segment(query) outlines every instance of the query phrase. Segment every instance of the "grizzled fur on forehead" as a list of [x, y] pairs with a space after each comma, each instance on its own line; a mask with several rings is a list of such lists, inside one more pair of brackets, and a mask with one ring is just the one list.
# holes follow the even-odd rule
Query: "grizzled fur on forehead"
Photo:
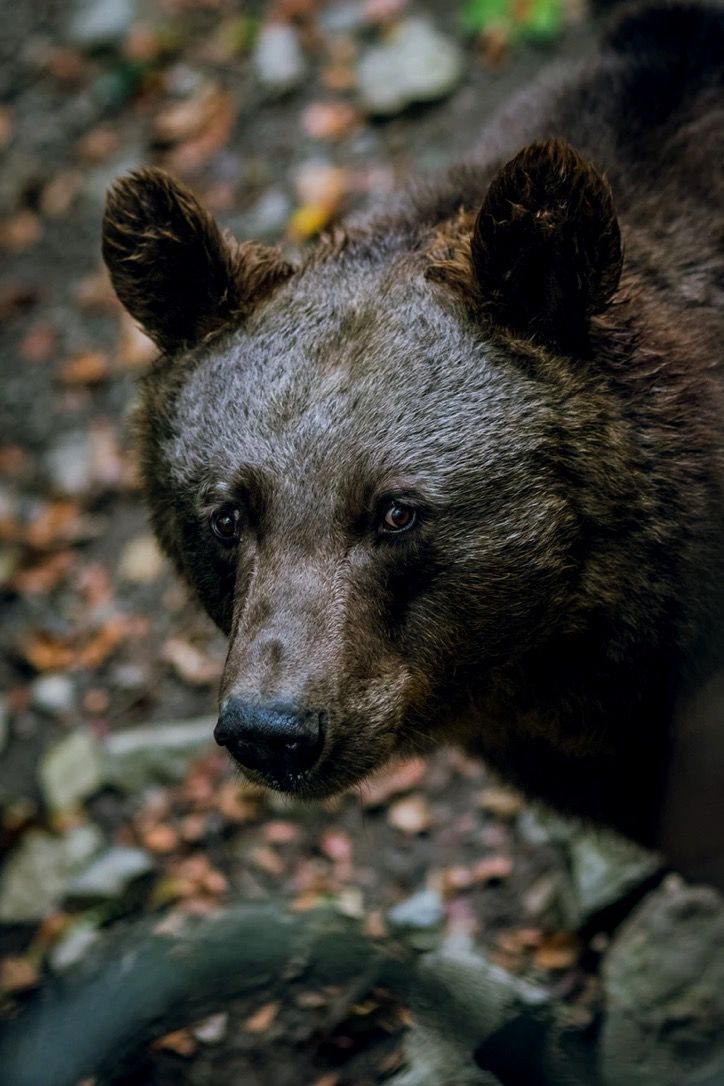
[[[325, 491], [337, 476], [342, 486], [359, 470], [425, 476], [429, 488], [452, 478], [464, 488], [466, 463], [488, 460], [492, 476], [514, 430], [516, 459], [540, 442], [547, 415], [545, 386], [533, 377], [523, 351], [517, 360], [464, 313], [464, 308], [425, 281], [424, 268], [411, 268], [409, 258], [380, 268], [338, 258], [315, 264], [283, 288], [242, 326], [215, 339], [182, 365], [184, 379], [168, 374], [176, 388], [171, 426], [161, 445], [176, 484], [187, 485], [214, 474], [228, 477], [239, 464], [255, 465], [290, 483], [313, 488], [317, 474]], [[474, 449], [465, 435], [482, 420]]]

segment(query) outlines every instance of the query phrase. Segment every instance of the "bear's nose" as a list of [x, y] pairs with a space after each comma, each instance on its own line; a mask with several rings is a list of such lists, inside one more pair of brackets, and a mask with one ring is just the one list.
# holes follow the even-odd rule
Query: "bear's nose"
[[241, 765], [271, 778], [281, 787], [290, 786], [299, 775], [313, 766], [319, 758], [324, 740], [325, 713], [319, 710], [299, 710], [292, 706], [284, 705], [267, 706], [245, 702], [232, 696], [223, 703], [214, 734], [216, 742], [227, 749]]

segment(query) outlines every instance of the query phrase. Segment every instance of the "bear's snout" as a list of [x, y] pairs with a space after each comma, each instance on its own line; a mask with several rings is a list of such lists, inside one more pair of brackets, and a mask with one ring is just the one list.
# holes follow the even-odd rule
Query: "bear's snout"
[[230, 696], [224, 701], [214, 733], [216, 742], [227, 749], [244, 768], [258, 773], [282, 790], [291, 789], [301, 776], [315, 765], [320, 756], [324, 742], [327, 713], [319, 709], [299, 709], [291, 705], [261, 705]]

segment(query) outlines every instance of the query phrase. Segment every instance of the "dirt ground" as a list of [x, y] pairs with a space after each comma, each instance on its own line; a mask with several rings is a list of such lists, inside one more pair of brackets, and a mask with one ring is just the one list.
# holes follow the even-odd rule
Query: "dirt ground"
[[[502, 966], [543, 984], [594, 1017], [603, 923], [577, 936], [555, 896], [563, 865], [561, 852], [514, 796], [488, 778], [482, 767], [453, 753], [397, 768], [363, 791], [324, 807], [304, 808], [250, 795], [211, 746], [198, 754], [177, 784], [161, 778], [133, 790], [102, 783], [66, 806], [52, 803], [39, 768], [46, 752], [78, 731], [100, 744], [115, 730], [211, 715], [225, 644], [176, 581], [149, 538], [126, 423], [136, 378], [154, 355], [149, 344], [120, 313], [101, 268], [99, 242], [104, 189], [117, 174], [144, 162], [162, 163], [187, 180], [236, 234], [299, 247], [335, 217], [378, 198], [411, 174], [434, 169], [470, 147], [487, 114], [554, 56], [580, 56], [591, 38], [590, 21], [568, 25], [551, 43], [509, 42], [501, 31], [482, 39], [462, 32], [457, 4], [419, 0], [324, 4], [306, 0], [250, 5], [223, 0], [160, 0], [91, 4], [3, 0], [0, 78], [0, 317], [1, 321], [0, 534], [2, 729], [0, 733], [0, 846], [7, 861], [37, 829], [58, 837], [80, 826], [98, 827], [104, 843], [139, 847], [150, 857], [148, 874], [132, 889], [89, 904], [61, 892], [41, 917], [5, 920], [0, 937], [0, 1005], [8, 1014], [31, 997], [52, 965], [52, 949], [82, 918], [99, 930], [168, 908], [202, 912], [234, 898], [287, 900], [298, 910], [327, 899], [379, 926], [389, 908], [427, 887], [440, 896], [446, 929], [471, 934]], [[288, 1001], [222, 1006], [212, 1041], [184, 1029], [142, 1055], [125, 1081], [148, 1085], [165, 1083], [355, 1086], [382, 1081], [399, 1067], [408, 1013], [380, 992], [356, 992], [293, 992]], [[381, 120], [364, 111], [355, 78], [356, 58], [411, 12], [430, 20], [462, 49], [463, 74], [443, 102], [409, 107]], [[254, 38], [272, 14], [293, 28], [305, 72], [284, 92], [263, 81], [254, 59]], [[83, 29], [95, 9], [104, 10], [112, 27], [90, 40]]]

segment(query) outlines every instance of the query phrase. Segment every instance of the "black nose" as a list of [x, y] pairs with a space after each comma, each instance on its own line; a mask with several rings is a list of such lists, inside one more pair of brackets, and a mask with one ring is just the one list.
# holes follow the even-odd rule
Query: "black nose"
[[282, 786], [289, 785], [301, 774], [312, 767], [318, 759], [323, 745], [325, 714], [318, 710], [300, 711], [292, 706], [283, 705], [265, 706], [248, 703], [233, 697], [224, 702], [214, 733], [217, 744], [227, 748], [242, 766], [262, 773]]

